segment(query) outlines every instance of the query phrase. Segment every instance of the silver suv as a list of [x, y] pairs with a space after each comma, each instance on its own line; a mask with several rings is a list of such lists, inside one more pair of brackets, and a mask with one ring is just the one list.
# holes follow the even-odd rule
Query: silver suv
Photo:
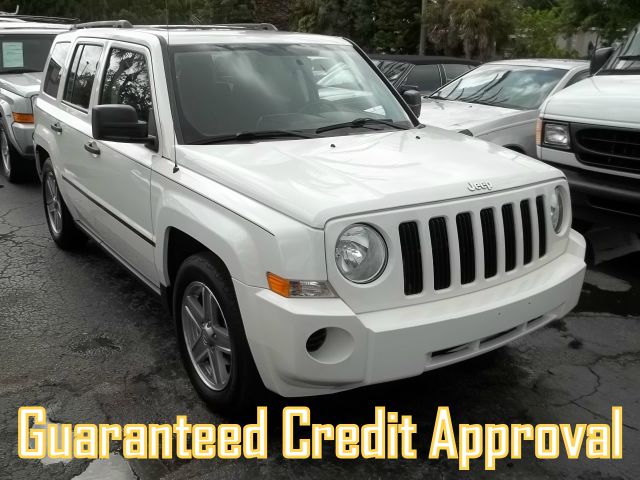
[[7, 18], [0, 16], [0, 151], [2, 159], [2, 169], [9, 182], [15, 182], [35, 172], [33, 140], [32, 141], [34, 127], [33, 102], [40, 90], [43, 69], [52, 43], [57, 34], [70, 30], [68, 25], [23, 21], [13, 18]]

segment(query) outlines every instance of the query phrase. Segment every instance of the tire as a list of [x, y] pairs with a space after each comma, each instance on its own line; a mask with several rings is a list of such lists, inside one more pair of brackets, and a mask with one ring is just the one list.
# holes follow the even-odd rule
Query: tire
[[33, 168], [30, 168], [32, 161], [21, 156], [8, 139], [4, 125], [0, 124], [0, 147], [1, 167], [5, 176], [10, 183], [16, 183], [28, 179], [29, 176], [33, 174]]
[[[226, 270], [217, 257], [209, 253], [200, 253], [187, 258], [180, 267], [176, 277], [173, 298], [173, 311], [181, 356], [188, 374], [198, 394], [214, 411], [228, 413], [243, 413], [251, 406], [255, 405], [255, 400], [264, 387], [257, 371], [246, 337], [233, 285]], [[209, 309], [203, 308], [208, 299]]]
[[83, 232], [79, 230], [65, 203], [58, 186], [50, 157], [43, 163], [42, 175], [43, 201], [46, 221], [52, 238], [57, 245], [64, 250], [75, 250], [83, 246], [86, 242], [87, 238]]

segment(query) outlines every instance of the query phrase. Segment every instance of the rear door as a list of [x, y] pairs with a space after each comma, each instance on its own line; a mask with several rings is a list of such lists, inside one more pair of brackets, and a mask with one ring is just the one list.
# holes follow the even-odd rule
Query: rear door
[[90, 107], [96, 84], [96, 77], [104, 50], [105, 41], [92, 39], [86, 41], [80, 40], [73, 45], [71, 61], [65, 79], [56, 119], [52, 121], [50, 127], [56, 136], [59, 149], [59, 156], [55, 161], [61, 173], [62, 178], [58, 178], [58, 182], [65, 198], [75, 205], [78, 219], [83, 226], [91, 228], [93, 219], [91, 217], [92, 206], [91, 195], [85, 180], [91, 175], [92, 163], [88, 157], [88, 153], [83, 146], [91, 141], [91, 128]]

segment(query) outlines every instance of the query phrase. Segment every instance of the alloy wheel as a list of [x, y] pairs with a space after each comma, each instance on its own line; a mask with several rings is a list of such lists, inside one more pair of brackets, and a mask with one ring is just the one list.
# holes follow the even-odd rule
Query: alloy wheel
[[44, 180], [45, 188], [45, 198], [47, 213], [47, 218], [50, 226], [56, 235], [59, 235], [62, 231], [62, 207], [57, 182], [53, 173], [48, 171]]
[[4, 130], [0, 130], [0, 154], [2, 158], [2, 161], [5, 174], [9, 177], [11, 170], [11, 165], [9, 145], [8, 140], [6, 134]]
[[192, 363], [200, 379], [212, 390], [219, 391], [225, 388], [229, 381], [231, 376], [232, 348], [227, 323], [219, 303], [212, 291], [202, 282], [194, 281], [188, 285], [183, 296], [181, 308], [182, 327], [186, 346]]

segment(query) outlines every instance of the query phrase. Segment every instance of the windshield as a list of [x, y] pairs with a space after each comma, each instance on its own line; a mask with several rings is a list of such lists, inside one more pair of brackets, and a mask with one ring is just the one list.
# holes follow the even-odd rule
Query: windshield
[[621, 44], [603, 67], [599, 74], [622, 74], [629, 73], [636, 74], [640, 73], [640, 24], [629, 33], [625, 41]]
[[499, 64], [488, 64], [479, 67], [460, 77], [434, 93], [431, 98], [482, 104], [522, 110], [531, 110], [538, 109], [557, 84], [568, 71], [563, 69], [528, 66], [518, 66]]
[[38, 72], [42, 72], [52, 43], [55, 35], [39, 35], [13, 34], [11, 35], [0, 35], [0, 74], [7, 73], [15, 73]]
[[[181, 129], [185, 144], [206, 143], [207, 139], [243, 133], [242, 138], [252, 138], [246, 132], [282, 131], [317, 134], [320, 128], [332, 126], [330, 135], [344, 135], [366, 131], [394, 129], [393, 124], [409, 127], [413, 126], [407, 114], [389, 89], [352, 46], [281, 44], [240, 44], [236, 45], [193, 45], [172, 47], [176, 93]], [[335, 128], [337, 124], [351, 122], [357, 119], [356, 124]], [[384, 122], [362, 122], [362, 119], [384, 120]], [[304, 138], [299, 135], [289, 138]]]

